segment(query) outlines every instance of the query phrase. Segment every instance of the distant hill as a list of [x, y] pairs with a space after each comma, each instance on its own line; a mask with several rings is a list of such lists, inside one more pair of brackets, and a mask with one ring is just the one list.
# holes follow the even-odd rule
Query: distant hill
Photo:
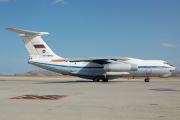
[[18, 74], [14, 74], [14, 76], [60, 76], [61, 74], [56, 73], [48, 71], [36, 70], [32, 70], [34, 71], [30, 71], [25, 73]]

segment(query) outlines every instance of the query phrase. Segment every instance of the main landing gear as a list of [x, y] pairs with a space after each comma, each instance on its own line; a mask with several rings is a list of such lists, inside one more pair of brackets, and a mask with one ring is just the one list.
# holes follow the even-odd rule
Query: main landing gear
[[101, 80], [97, 78], [95, 78], [94, 77], [93, 82], [99, 82]]
[[103, 78], [102, 81], [103, 82], [108, 82], [108, 79], [107, 78]]
[[[94, 77], [93, 82], [100, 82], [100, 79], [99, 78], [95, 78]], [[103, 78], [102, 81], [103, 82], [108, 82], [108, 79], [107, 78]]]

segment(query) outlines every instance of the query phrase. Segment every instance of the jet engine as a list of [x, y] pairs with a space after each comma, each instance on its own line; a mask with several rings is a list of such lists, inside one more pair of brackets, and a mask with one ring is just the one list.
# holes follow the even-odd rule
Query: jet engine
[[135, 64], [126, 64], [123, 63], [119, 64], [108, 64], [104, 65], [104, 70], [107, 72], [119, 72], [132, 71], [137, 71], [138, 70], [138, 66]]

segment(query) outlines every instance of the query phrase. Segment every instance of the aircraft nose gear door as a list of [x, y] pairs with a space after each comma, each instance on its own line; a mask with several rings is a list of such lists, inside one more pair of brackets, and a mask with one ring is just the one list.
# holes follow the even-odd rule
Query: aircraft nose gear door
[[147, 67], [146, 70], [147, 78], [144, 79], [145, 82], [149, 82], [150, 80], [150, 75], [152, 74], [152, 70], [151, 67]]

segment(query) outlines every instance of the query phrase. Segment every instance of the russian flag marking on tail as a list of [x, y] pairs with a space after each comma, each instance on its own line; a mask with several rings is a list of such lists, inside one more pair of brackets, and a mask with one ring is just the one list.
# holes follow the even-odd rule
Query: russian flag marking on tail
[[47, 48], [42, 44], [37, 44], [39, 45], [35, 45], [33, 46], [37, 49], [38, 48]]

